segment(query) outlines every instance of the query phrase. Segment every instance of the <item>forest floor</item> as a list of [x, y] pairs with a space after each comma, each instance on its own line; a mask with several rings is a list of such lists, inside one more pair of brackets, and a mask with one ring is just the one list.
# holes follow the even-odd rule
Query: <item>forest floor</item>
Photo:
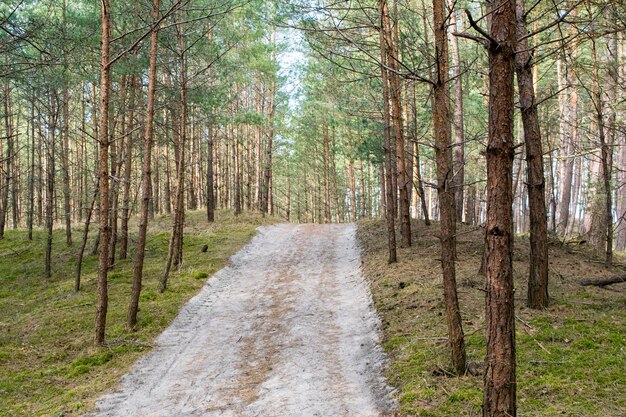
[[[521, 236], [515, 241], [514, 260], [517, 348], [518, 415], [527, 417], [564, 416], [626, 416], [626, 283], [603, 288], [583, 287], [578, 284], [579, 279], [617, 274], [626, 270], [624, 257], [617, 259], [618, 266], [611, 269], [604, 267], [601, 259], [585, 245], [570, 245], [555, 239], [550, 244], [550, 284], [551, 306], [542, 312], [525, 308], [528, 244], [528, 237]], [[440, 417], [481, 416], [482, 376], [451, 377], [446, 375], [450, 365], [447, 343], [440, 262], [439, 225], [426, 226], [421, 222], [413, 224], [414, 247], [398, 250], [399, 263], [387, 265], [386, 231], [384, 222], [376, 220], [359, 223], [358, 238], [363, 248], [364, 272], [371, 284], [373, 296], [383, 324], [384, 347], [392, 363], [387, 372], [390, 383], [397, 387], [401, 416]], [[474, 361], [481, 370], [485, 352], [485, 327], [483, 277], [477, 274], [483, 251], [484, 228], [462, 226], [458, 232], [457, 282], [469, 360]]]
[[[482, 376], [449, 377], [439, 255], [438, 225], [414, 224], [414, 247], [399, 250], [399, 263], [387, 266], [385, 228], [382, 221], [361, 221], [356, 232], [363, 256], [355, 245], [354, 225], [281, 225], [262, 227], [253, 241], [227, 263], [229, 258], [255, 235], [257, 226], [274, 224], [277, 220], [246, 214], [236, 219], [228, 212], [219, 212], [216, 224], [206, 224], [203, 212], [189, 212], [187, 220], [184, 267], [172, 276], [167, 293], [159, 294], [157, 286], [167, 248], [169, 216], [160, 217], [152, 224], [147, 249], [146, 279], [141, 299], [138, 332], [127, 332], [125, 323], [133, 260], [118, 261], [109, 276], [110, 305], [106, 348], [92, 348], [95, 295], [96, 255], [85, 258], [82, 291], [73, 293], [74, 266], [78, 242], [68, 248], [64, 243], [64, 230], [55, 230], [54, 277], [43, 279], [44, 232], [36, 231], [34, 241], [28, 242], [25, 231], [7, 231], [0, 250], [0, 416], [74, 416], [93, 411], [97, 417], [125, 415], [179, 416], [210, 415], [237, 416], [267, 415], [380, 416], [393, 407], [389, 388], [382, 375], [386, 363], [378, 339], [389, 357], [386, 378], [396, 389], [400, 416], [481, 416]], [[525, 309], [528, 239], [523, 236], [516, 240], [514, 256], [516, 287], [519, 416], [595, 416], [624, 417], [626, 411], [626, 283], [600, 288], [578, 286], [579, 279], [623, 273], [625, 259], [617, 257], [618, 267], [609, 270], [587, 245], [572, 245], [553, 239], [550, 246], [551, 306], [544, 312]], [[483, 247], [483, 228], [464, 226], [459, 229], [457, 278], [469, 359], [479, 364], [485, 353], [483, 278], [477, 274]], [[373, 312], [367, 280], [381, 319]], [[76, 241], [81, 229], [74, 229]]]
[[305, 225], [282, 224], [260, 228], [251, 243], [231, 258], [230, 264], [213, 276], [199, 294], [186, 305], [173, 323], [155, 342], [155, 349], [141, 359], [123, 379], [119, 388], [98, 401], [94, 417], [139, 416], [153, 417], [267, 416], [380, 417], [393, 409], [392, 391], [383, 378], [384, 357], [379, 341], [379, 319], [374, 310], [369, 288], [360, 270], [360, 257], [356, 242], [354, 225]]
[[[137, 359], [151, 349], [155, 339], [174, 319], [183, 305], [202, 288], [208, 277], [225, 266], [229, 258], [254, 236], [258, 225], [275, 223], [276, 219], [246, 213], [236, 218], [226, 211], [218, 211], [215, 224], [207, 224], [204, 211], [187, 212], [184, 246], [184, 264], [180, 271], [171, 275], [168, 290], [163, 294], [158, 293], [158, 279], [162, 273], [169, 238], [170, 216], [157, 217], [150, 225], [146, 254], [143, 290], [141, 294], [138, 332], [129, 332], [125, 327], [132, 275], [132, 256], [136, 240], [131, 233], [129, 260], [118, 260], [109, 275], [109, 308], [107, 324], [108, 348], [94, 348], [92, 342], [95, 313], [97, 256], [85, 256], [81, 292], [75, 293], [73, 289], [75, 261], [82, 234], [81, 227], [73, 229], [74, 246], [66, 247], [64, 230], [54, 230], [53, 277], [46, 280], [43, 271], [45, 232], [36, 229], [33, 241], [28, 241], [25, 230], [7, 230], [4, 239], [0, 241], [0, 416], [73, 416], [88, 411], [99, 396], [113, 387]], [[129, 230], [136, 231], [138, 226], [133, 223]], [[206, 243], [208, 250], [204, 253], [200, 250]], [[91, 239], [86, 251], [91, 251]]]

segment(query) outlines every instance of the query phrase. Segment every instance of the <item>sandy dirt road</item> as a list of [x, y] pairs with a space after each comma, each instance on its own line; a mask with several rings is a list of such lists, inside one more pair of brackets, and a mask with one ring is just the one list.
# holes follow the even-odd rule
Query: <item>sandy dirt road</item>
[[197, 296], [186, 305], [170, 327], [158, 338], [154, 350], [141, 359], [122, 380], [119, 389], [99, 399], [94, 417], [117, 416], [146, 417], [229, 416], [292, 417], [378, 417], [387, 415], [394, 406], [390, 389], [383, 377], [384, 356], [379, 345], [379, 320], [373, 309], [369, 289], [360, 272], [360, 254], [355, 242], [355, 228], [351, 225], [303, 225], [282, 224], [259, 229], [258, 235], [243, 249], [231, 259], [231, 264], [212, 277]]

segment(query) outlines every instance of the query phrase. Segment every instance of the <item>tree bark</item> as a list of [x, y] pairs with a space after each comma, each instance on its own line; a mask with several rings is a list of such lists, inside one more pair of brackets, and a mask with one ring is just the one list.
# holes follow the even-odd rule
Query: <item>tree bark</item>
[[210, 223], [214, 221], [215, 217], [215, 205], [214, 182], [213, 159], [213, 126], [210, 118], [207, 128], [207, 162], [206, 171], [207, 215], [207, 221]]
[[433, 0], [435, 43], [435, 76], [433, 86], [433, 127], [434, 131], [437, 173], [437, 187], [440, 211], [441, 249], [441, 261], [444, 290], [444, 297], [448, 330], [448, 340], [450, 345], [452, 364], [456, 375], [464, 375], [466, 368], [466, 357], [464, 337], [457, 293], [455, 264], [456, 254], [456, 221], [454, 176], [451, 143], [450, 108], [450, 101], [448, 79], [449, 66], [448, 62], [449, 58], [446, 29], [447, 23], [444, 0]]
[[89, 231], [91, 220], [94, 210], [96, 200], [98, 196], [98, 181], [96, 178], [96, 183], [94, 188], [94, 192], [90, 207], [87, 212], [85, 221], [84, 226], [82, 239], [81, 246], [78, 253], [75, 272], [74, 291], [79, 292], [81, 287], [82, 265], [85, 249], [88, 241]]
[[[453, 172], [454, 176], [454, 186], [456, 217], [456, 221], [460, 223], [463, 219], [464, 189], [465, 174], [464, 176], [465, 156], [463, 106], [463, 99], [462, 76], [458, 40], [457, 36], [451, 35], [452, 51], [452, 67], [454, 79], [453, 83], [454, 99], [454, 121], [455, 143]], [[457, 20], [461, 27], [463, 26], [462, 15], [457, 15], [455, 11], [450, 14], [453, 28], [457, 29]]]
[[[130, 92], [128, 112], [128, 127], [125, 132], [126, 137], [126, 148], [124, 160], [124, 174], [123, 181], [122, 202], [121, 221], [120, 232], [119, 259], [126, 259], [128, 250], [128, 225], [130, 214], [130, 202], [131, 180], [133, 155], [134, 135], [134, 127], [136, 91], [138, 87], [138, 79], [133, 75], [130, 82]], [[152, 153], [150, 148], [150, 158]]]
[[97, 287], [98, 299], [96, 309], [95, 332], [94, 341], [96, 345], [102, 346], [105, 342], [105, 332], [108, 301], [107, 279], [109, 263], [109, 162], [109, 105], [111, 88], [109, 54], [110, 47], [109, 43], [111, 28], [111, 18], [109, 0], [101, 0], [101, 24], [102, 28], [101, 53], [100, 100], [100, 110], [98, 127], [99, 155], [99, 217], [99, 254]]
[[29, 182], [29, 190], [28, 197], [29, 201], [27, 219], [28, 239], [32, 241], [33, 239], [33, 223], [35, 212], [35, 154], [35, 95], [33, 91], [33, 95], [31, 99], [30, 125], [30, 137], [31, 141], [30, 148], [30, 159]]
[[50, 279], [52, 273], [51, 269], [52, 255], [53, 231], [54, 190], [55, 182], [55, 149], [57, 122], [57, 100], [56, 93], [51, 93], [49, 103], [50, 112], [49, 117], [49, 124], [50, 128], [47, 136], [46, 157], [47, 155], [46, 170], [46, 195], [45, 214], [46, 244], [44, 264], [45, 276]]
[[324, 122], [323, 127], [323, 171], [324, 201], [323, 200], [324, 208], [324, 223], [331, 223], [331, 218], [330, 196], [329, 161], [330, 158], [329, 153], [329, 137], [328, 126], [326, 122]]
[[582, 286], [594, 286], [603, 287], [614, 284], [626, 282], [626, 274], [622, 273], [624, 274], [620, 274], [608, 277], [598, 278], [593, 278], [585, 279], [578, 282]]
[[594, 64], [593, 69], [594, 87], [593, 96], [593, 104], [595, 111], [597, 127], [601, 153], [601, 159], [600, 159], [602, 178], [602, 186], [601, 191], [604, 198], [604, 220], [602, 225], [605, 227], [604, 234], [605, 242], [604, 240], [605, 262], [606, 266], [611, 266], [613, 259], [613, 236], [612, 195], [611, 179], [612, 177], [612, 159], [613, 149], [612, 144], [606, 133], [604, 102], [603, 91], [600, 79], [598, 66], [599, 62], [597, 55], [596, 40], [592, 38], [592, 51]]
[[385, 157], [384, 170], [385, 192], [385, 215], [387, 227], [388, 241], [388, 263], [393, 263], [397, 261], [396, 241], [395, 230], [396, 204], [396, 184], [394, 184], [394, 159], [392, 143], [391, 122], [389, 73], [387, 66], [389, 58], [387, 38], [388, 14], [387, 0], [378, 0], [379, 16], [379, 36], [381, 59], [381, 71], [383, 106], [384, 142], [384, 153]]
[[349, 176], [350, 198], [350, 214], [351, 216], [349, 220], [353, 222], [357, 220], [357, 208], [356, 189], [356, 185], [354, 163], [354, 159], [350, 157], [348, 166]]
[[[5, 83], [4, 94], [4, 114], [5, 130], [7, 141], [7, 151], [4, 157], [0, 153], [0, 160], [5, 160], [7, 164], [4, 164], [4, 182], [0, 184], [2, 196], [0, 208], [0, 240], [4, 237], [7, 215], [8, 217], [9, 196], [9, 192], [12, 182], [12, 166], [14, 162], [14, 138], [10, 99], [11, 91], [8, 79]], [[8, 61], [5, 55], [5, 65]]]
[[[560, 85], [559, 104], [561, 111], [561, 116], [559, 125], [561, 144], [559, 152], [561, 158], [559, 167], [560, 179], [557, 232], [561, 235], [565, 235], [570, 219], [572, 185], [574, 145], [577, 139], [578, 107], [578, 94], [576, 86], [578, 79], [575, 63], [578, 53], [578, 45], [576, 29], [576, 25], [570, 25], [570, 31], [569, 35], [573, 40], [565, 54], [570, 59], [560, 59], [557, 63], [559, 72], [558, 77]], [[572, 16], [576, 17], [576, 10], [572, 10]], [[564, 79], [566, 84], [562, 85]]]
[[547, 231], [547, 215], [545, 199], [545, 183], [542, 142], [534, 90], [533, 76], [532, 71], [533, 63], [527, 39], [523, 38], [527, 35], [524, 0], [517, 0], [516, 5], [517, 27], [517, 35], [520, 40], [516, 57], [516, 70], [526, 152], [528, 197], [530, 214], [530, 252], [527, 306], [536, 309], [546, 308], [549, 302], [548, 287], [548, 254]]
[[61, 162], [63, 174], [63, 185], [64, 207], [65, 230], [66, 234], [66, 243], [68, 246], [72, 246], [71, 216], [71, 201], [70, 178], [70, 171], [69, 167], [70, 153], [69, 138], [70, 134], [69, 109], [69, 93], [66, 85], [63, 94], [63, 131], [61, 147]]
[[142, 164], [142, 194], [137, 245], [133, 265], [133, 277], [132, 290], [127, 319], [127, 325], [131, 330], [136, 326], [139, 301], [142, 286], [142, 282], [149, 209], [150, 198], [151, 170], [152, 166], [151, 159], [152, 153], [153, 131], [154, 118], [158, 44], [158, 34], [159, 30], [156, 24], [159, 18], [159, 0], [153, 0], [152, 19], [154, 25], [150, 38], [150, 59], [148, 77], [147, 105], [146, 112], [143, 149], [144, 158]]
[[384, 35], [384, 50], [387, 56], [386, 65], [390, 68], [387, 70], [388, 98], [390, 102], [390, 118], [392, 141], [392, 151], [395, 150], [395, 161], [397, 189], [399, 190], [399, 202], [398, 206], [400, 221], [401, 247], [411, 247], [410, 204], [408, 191], [410, 183], [406, 167], [402, 113], [401, 86], [398, 71], [399, 54], [398, 50], [397, 21], [396, 13], [394, 13], [393, 26], [389, 11], [387, 0], [381, 0], [381, 15], [382, 23], [381, 28]]
[[516, 416], [516, 385], [514, 288], [513, 283], [512, 256], [513, 238], [512, 233], [512, 171], [514, 152], [514, 70], [516, 43], [516, 23], [515, 3], [508, 0], [495, 0], [490, 3], [488, 12], [491, 16], [489, 51], [489, 102], [488, 143], [486, 152], [487, 168], [487, 207], [486, 230], [487, 251], [486, 262], [486, 305], [487, 339], [486, 369], [484, 379], [483, 417], [495, 417]]
[[178, 132], [175, 151], [177, 161], [177, 181], [172, 232], [169, 244], [165, 268], [160, 281], [160, 293], [164, 292], [167, 288], [168, 279], [171, 268], [178, 269], [182, 263], [183, 259], [182, 255], [183, 241], [184, 217], [184, 192], [185, 160], [186, 127], [187, 121], [187, 98], [186, 61], [183, 31], [182, 25], [178, 24], [176, 26], [177, 33], [178, 53], [180, 77], [180, 101], [179, 105], [180, 109]]

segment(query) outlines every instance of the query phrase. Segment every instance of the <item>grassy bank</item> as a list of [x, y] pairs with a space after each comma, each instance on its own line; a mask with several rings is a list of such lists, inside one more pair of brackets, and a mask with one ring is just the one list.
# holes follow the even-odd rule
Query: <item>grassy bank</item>
[[[140, 300], [139, 327], [137, 332], [127, 332], [125, 325], [132, 275], [132, 258], [135, 239], [131, 236], [129, 260], [118, 261], [109, 275], [109, 308], [107, 324], [108, 348], [93, 348], [92, 342], [95, 313], [97, 256], [87, 256], [84, 260], [82, 288], [78, 294], [73, 291], [75, 260], [81, 234], [79, 229], [74, 230], [75, 245], [67, 248], [63, 229], [54, 232], [53, 277], [45, 280], [43, 273], [45, 233], [36, 231], [32, 242], [27, 240], [26, 232], [9, 230], [0, 244], [0, 416], [68, 416], [81, 414], [91, 408], [98, 396], [115, 385], [136, 359], [150, 349], [154, 339], [170, 323], [184, 303], [198, 292], [208, 277], [226, 264], [227, 259], [251, 239], [257, 226], [275, 221], [248, 213], [236, 218], [228, 212], [218, 211], [215, 224], [206, 223], [203, 212], [187, 212], [184, 246], [184, 264], [180, 271], [171, 275], [167, 293], [158, 294], [158, 280], [163, 269], [168, 244], [170, 216], [157, 218], [151, 225], [147, 244], [143, 291]], [[208, 245], [208, 252], [200, 252], [203, 245]], [[130, 230], [137, 231], [134, 224]]]
[[[605, 289], [578, 286], [578, 279], [621, 273], [623, 269], [606, 269], [591, 250], [582, 246], [570, 246], [555, 242], [550, 245], [550, 293], [554, 300], [546, 311], [536, 311], [525, 308], [528, 249], [528, 239], [520, 236], [515, 243], [514, 270], [516, 283], [518, 410], [519, 416], [626, 416], [626, 284], [619, 284]], [[398, 250], [398, 264], [388, 265], [384, 222], [370, 221], [359, 224], [358, 236], [364, 251], [364, 272], [372, 284], [373, 295], [383, 322], [384, 346], [390, 358], [389, 381], [399, 389], [400, 412], [404, 416], [440, 417], [481, 416], [482, 376], [448, 377], [445, 373], [449, 366], [439, 253], [438, 224], [428, 227], [420, 223], [414, 227], [414, 248]], [[459, 230], [457, 277], [468, 355], [481, 370], [485, 351], [484, 330], [485, 326], [483, 280], [477, 273], [480, 264], [484, 234], [483, 229], [464, 227]]]

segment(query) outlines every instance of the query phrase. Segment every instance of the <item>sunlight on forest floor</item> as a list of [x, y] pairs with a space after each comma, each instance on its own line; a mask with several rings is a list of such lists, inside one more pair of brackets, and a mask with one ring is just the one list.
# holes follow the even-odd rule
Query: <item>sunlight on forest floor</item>
[[[591, 250], [582, 246], [568, 247], [555, 240], [550, 246], [550, 285], [551, 305], [546, 311], [536, 311], [525, 308], [528, 249], [528, 237], [517, 237], [513, 258], [516, 284], [518, 413], [522, 416], [626, 416], [626, 398], [623, 393], [626, 382], [626, 288], [622, 283], [605, 289], [578, 286], [577, 280], [623, 272], [625, 259], [618, 258], [621, 269], [608, 270]], [[358, 237], [363, 248], [364, 272], [372, 284], [372, 292], [383, 323], [384, 346], [390, 357], [389, 381], [398, 388], [402, 415], [440, 417], [481, 416], [483, 375], [457, 378], [442, 376], [450, 366], [447, 344], [440, 262], [439, 225], [426, 226], [421, 222], [414, 225], [414, 248], [398, 250], [398, 264], [387, 265], [386, 229], [383, 221], [366, 221], [359, 224]], [[457, 282], [469, 360], [480, 363], [485, 357], [483, 277], [477, 274], [483, 250], [484, 229], [462, 226], [459, 231], [458, 246]]]
[[[74, 270], [81, 228], [74, 229], [75, 245], [69, 248], [65, 245], [64, 230], [55, 230], [53, 252], [53, 277], [46, 281], [43, 268], [45, 233], [41, 230], [35, 231], [33, 242], [28, 242], [25, 230], [8, 230], [0, 244], [0, 347], [0, 416], [67, 416], [85, 413], [102, 393], [112, 388], [138, 357], [150, 349], [152, 342], [169, 324], [185, 302], [198, 292], [208, 277], [224, 266], [229, 258], [251, 239], [257, 226], [277, 222], [273, 218], [247, 213], [236, 218], [228, 211], [217, 211], [215, 224], [207, 224], [204, 211], [187, 212], [184, 242], [184, 264], [180, 271], [171, 276], [168, 290], [163, 295], [158, 293], [158, 280], [163, 270], [169, 238], [170, 216], [159, 216], [151, 225], [147, 242], [143, 289], [140, 300], [138, 332], [128, 332], [125, 327], [132, 277], [132, 259], [136, 236], [131, 235], [129, 260], [117, 261], [115, 268], [109, 272], [109, 309], [107, 323], [107, 348], [94, 348], [92, 343], [95, 313], [97, 256], [86, 256], [84, 260], [82, 286], [80, 293], [73, 292]], [[200, 251], [205, 244], [209, 247], [205, 254]], [[132, 223], [130, 230], [135, 231], [137, 227]], [[91, 239], [86, 253], [92, 249]]]

